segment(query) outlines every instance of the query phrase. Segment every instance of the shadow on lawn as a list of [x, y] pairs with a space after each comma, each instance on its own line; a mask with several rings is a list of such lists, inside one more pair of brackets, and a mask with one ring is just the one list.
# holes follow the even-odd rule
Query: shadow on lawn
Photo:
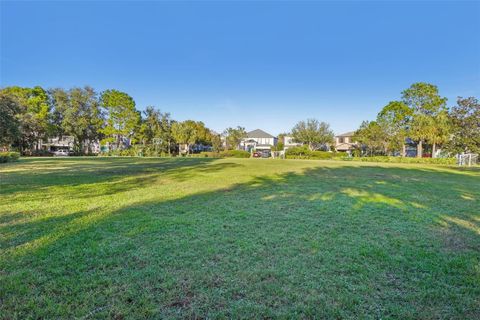
[[[145, 158], [135, 161], [125, 158], [118, 159], [106, 158], [97, 159], [79, 159], [72, 160], [64, 159], [58, 161], [39, 159], [27, 161], [24, 169], [0, 172], [0, 196], [14, 194], [29, 193], [29, 198], [32, 192], [37, 193], [39, 198], [44, 197], [50, 187], [54, 187], [61, 192], [62, 188], [68, 186], [74, 186], [78, 188], [74, 194], [75, 197], [102, 195], [125, 191], [132, 188], [141, 188], [153, 182], [154, 176], [161, 175], [166, 178], [176, 179], [180, 180], [189, 178], [196, 174], [206, 174], [228, 168], [241, 166], [236, 163], [212, 163], [216, 159], [208, 158], [170, 159], [151, 159]], [[93, 184], [97, 185], [103, 183], [105, 187], [103, 193], [92, 195], [89, 191]], [[52, 164], [56, 165], [55, 169], [50, 168]]]
[[[35, 289], [21, 299], [13, 288], [5, 297], [7, 310], [32, 315], [19, 301], [49, 292], [51, 303], [44, 316], [57, 318], [55, 304], [68, 304], [70, 300], [82, 306], [69, 316], [78, 316], [96, 308], [107, 306], [97, 315], [130, 317], [138, 315], [169, 317], [288, 317], [398, 317], [402, 318], [473, 317], [480, 315], [477, 265], [480, 258], [479, 171], [457, 172], [440, 172], [434, 169], [363, 166], [315, 167], [300, 173], [287, 173], [271, 177], [258, 176], [251, 181], [211, 192], [191, 195], [168, 201], [158, 200], [134, 204], [112, 212], [100, 209], [35, 222], [38, 226], [26, 224], [0, 227], [0, 232], [10, 233], [17, 227], [23, 245], [10, 238], [8, 247], [21, 247], [19, 254], [4, 258], [12, 263], [3, 274], [9, 275], [16, 264], [28, 264], [42, 275], [43, 283], [36, 283], [35, 278], [29, 278]], [[139, 174], [124, 188], [142, 188], [154, 182], [141, 178], [153, 170], [162, 170], [162, 176], [182, 181], [231, 166], [236, 167], [237, 163], [212, 163], [197, 161], [151, 165], [146, 164], [126, 174]], [[42, 268], [46, 260], [56, 272], [69, 274], [78, 288], [100, 288], [93, 294], [80, 298], [50, 289], [60, 285], [57, 274]], [[78, 170], [86, 187], [83, 197], [88, 193], [88, 185], [104, 173], [126, 169], [121, 164], [117, 167], [106, 166], [94, 177]]]

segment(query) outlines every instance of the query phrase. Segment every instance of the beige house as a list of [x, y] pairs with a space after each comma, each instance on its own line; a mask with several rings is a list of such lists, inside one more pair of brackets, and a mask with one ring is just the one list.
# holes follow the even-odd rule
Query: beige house
[[335, 150], [337, 151], [350, 152], [354, 150], [355, 148], [356, 143], [357, 142], [353, 141], [354, 132], [348, 132], [335, 136]]

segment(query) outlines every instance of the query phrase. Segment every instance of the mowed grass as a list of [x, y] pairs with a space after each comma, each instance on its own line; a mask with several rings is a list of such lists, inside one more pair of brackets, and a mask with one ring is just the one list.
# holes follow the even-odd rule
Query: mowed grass
[[44, 318], [48, 319], [227, 318], [371, 318], [475, 319], [480, 317], [480, 170], [429, 166], [292, 160], [226, 159], [67, 158], [63, 159], [27, 159], [0, 167], [0, 319]]

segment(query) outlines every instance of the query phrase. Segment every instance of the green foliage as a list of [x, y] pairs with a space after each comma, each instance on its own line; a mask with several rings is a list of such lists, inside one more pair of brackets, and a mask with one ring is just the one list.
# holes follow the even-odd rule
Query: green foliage
[[221, 139], [221, 135], [216, 133], [211, 132], [210, 135], [210, 141], [214, 152], [219, 152], [223, 150], [223, 144]]
[[329, 124], [324, 122], [320, 122], [315, 119], [308, 119], [305, 121], [301, 121], [296, 124], [292, 130], [292, 135], [295, 141], [308, 145], [309, 149], [312, 151], [333, 143], [334, 141], [334, 133], [330, 128]]
[[419, 114], [434, 115], [441, 110], [446, 108], [447, 98], [443, 97], [439, 95], [438, 87], [434, 85], [426, 83], [420, 82], [413, 84], [407, 89], [402, 92], [402, 98], [403, 102], [413, 110], [414, 115]]
[[191, 146], [198, 143], [202, 143], [204, 144], [208, 143], [210, 132], [205, 126], [203, 122], [196, 122], [192, 120], [185, 120], [187, 121], [173, 123], [171, 128], [173, 140], [181, 146], [185, 146], [185, 148], [181, 148], [180, 152], [185, 151], [188, 155], [190, 152]]
[[375, 162], [396, 163], [409, 163], [428, 164], [451, 165], [456, 165], [456, 158], [420, 158], [404, 157], [382, 156], [372, 156], [370, 157], [354, 157], [342, 159], [350, 161], [371, 162]]
[[157, 146], [153, 144], [146, 145], [136, 144], [138, 145], [133, 145], [128, 148], [124, 149], [118, 149], [110, 150], [106, 152], [101, 152], [98, 156], [112, 156], [133, 157], [168, 157], [172, 156], [168, 152], [163, 150], [159, 150]]
[[306, 146], [300, 146], [287, 149], [285, 155], [287, 159], [304, 159], [325, 160], [343, 158], [349, 155], [345, 152], [338, 152], [316, 151], [312, 151]]
[[118, 149], [121, 146], [122, 137], [130, 138], [134, 135], [134, 131], [138, 126], [140, 122], [140, 114], [135, 108], [135, 103], [132, 97], [131, 97], [126, 93], [114, 89], [104, 91], [101, 95], [101, 105], [106, 115], [106, 125], [100, 130], [106, 137], [103, 142], [114, 143]]
[[252, 155], [248, 152], [243, 150], [227, 150], [220, 152], [220, 153], [222, 157], [243, 158], [248, 158]]
[[148, 106], [144, 112], [145, 118], [141, 120], [141, 124], [136, 133], [136, 140], [144, 145], [154, 145], [155, 153], [162, 152], [170, 153], [173, 141], [172, 130], [172, 124], [174, 123], [171, 119], [169, 113], [163, 113], [152, 106]]
[[17, 102], [10, 96], [4, 93], [0, 92], [0, 147], [4, 147], [9, 148], [11, 144], [17, 142], [20, 137], [20, 123], [17, 116], [20, 111], [20, 108]]
[[385, 135], [385, 144], [389, 151], [399, 151], [405, 157], [405, 141], [408, 136], [408, 126], [414, 111], [403, 102], [399, 101], [391, 101], [381, 110], [377, 116], [377, 122], [384, 131]]
[[284, 149], [284, 145], [283, 141], [278, 141], [276, 146], [274, 146], [272, 147], [272, 151], [283, 151]]
[[0, 152], [0, 163], [3, 163], [16, 161], [19, 159], [20, 155], [18, 152]]
[[32, 150], [37, 149], [39, 141], [47, 138], [50, 131], [51, 131], [50, 116], [50, 105], [48, 102], [47, 92], [42, 88], [38, 86], [31, 88], [24, 88], [15, 86], [2, 89], [0, 93], [8, 96], [14, 100], [19, 109], [17, 116], [19, 122], [21, 136], [20, 134], [18, 145], [20, 150], [25, 153], [31, 152]]
[[194, 156], [198, 157], [219, 158], [250, 158], [251, 156], [252, 155], [248, 152], [243, 150], [223, 150], [225, 151], [215, 152], [202, 152], [199, 154], [195, 154], [191, 156]]
[[241, 140], [247, 137], [247, 132], [246, 132], [244, 127], [239, 126], [235, 128], [230, 127], [224, 130], [224, 135], [226, 139], [226, 149], [238, 149], [240, 144]]
[[374, 155], [383, 155], [387, 154], [389, 142], [387, 137], [388, 135], [386, 131], [387, 124], [383, 123], [379, 124], [377, 121], [364, 121], [354, 135], [353, 140], [358, 142], [360, 146], [364, 149], [365, 153], [371, 156]]
[[404, 103], [413, 110], [413, 114], [410, 126], [409, 136], [418, 142], [417, 151], [417, 156], [422, 158], [423, 150], [423, 143], [428, 142], [434, 144], [445, 141], [448, 134], [448, 124], [442, 120], [447, 118], [443, 115], [446, 111], [446, 106], [447, 98], [441, 97], [436, 86], [426, 83], [416, 83], [402, 92], [402, 98]]
[[452, 137], [447, 146], [449, 151], [456, 153], [469, 152], [480, 153], [480, 103], [475, 97], [463, 98], [459, 97], [457, 101], [457, 105], [453, 107], [449, 115], [451, 125]]
[[74, 152], [78, 154], [91, 151], [91, 145], [84, 146], [85, 141], [93, 141], [97, 139], [102, 128], [104, 121], [101, 111], [97, 93], [90, 87], [86, 86], [85, 88], [73, 88], [67, 91], [60, 89], [54, 89], [50, 91], [51, 100], [55, 122], [58, 123], [59, 130], [57, 130], [57, 135], [66, 135], [73, 136], [74, 140]]

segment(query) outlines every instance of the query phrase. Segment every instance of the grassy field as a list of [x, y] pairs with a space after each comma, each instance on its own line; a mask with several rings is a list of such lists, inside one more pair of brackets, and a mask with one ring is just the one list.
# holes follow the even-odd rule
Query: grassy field
[[245, 159], [163, 159], [93, 158], [33, 159], [0, 165], [0, 319], [52, 318], [79, 318], [83, 319], [182, 318], [446, 318], [480, 318], [480, 170], [403, 164], [354, 163], [327, 161]]

